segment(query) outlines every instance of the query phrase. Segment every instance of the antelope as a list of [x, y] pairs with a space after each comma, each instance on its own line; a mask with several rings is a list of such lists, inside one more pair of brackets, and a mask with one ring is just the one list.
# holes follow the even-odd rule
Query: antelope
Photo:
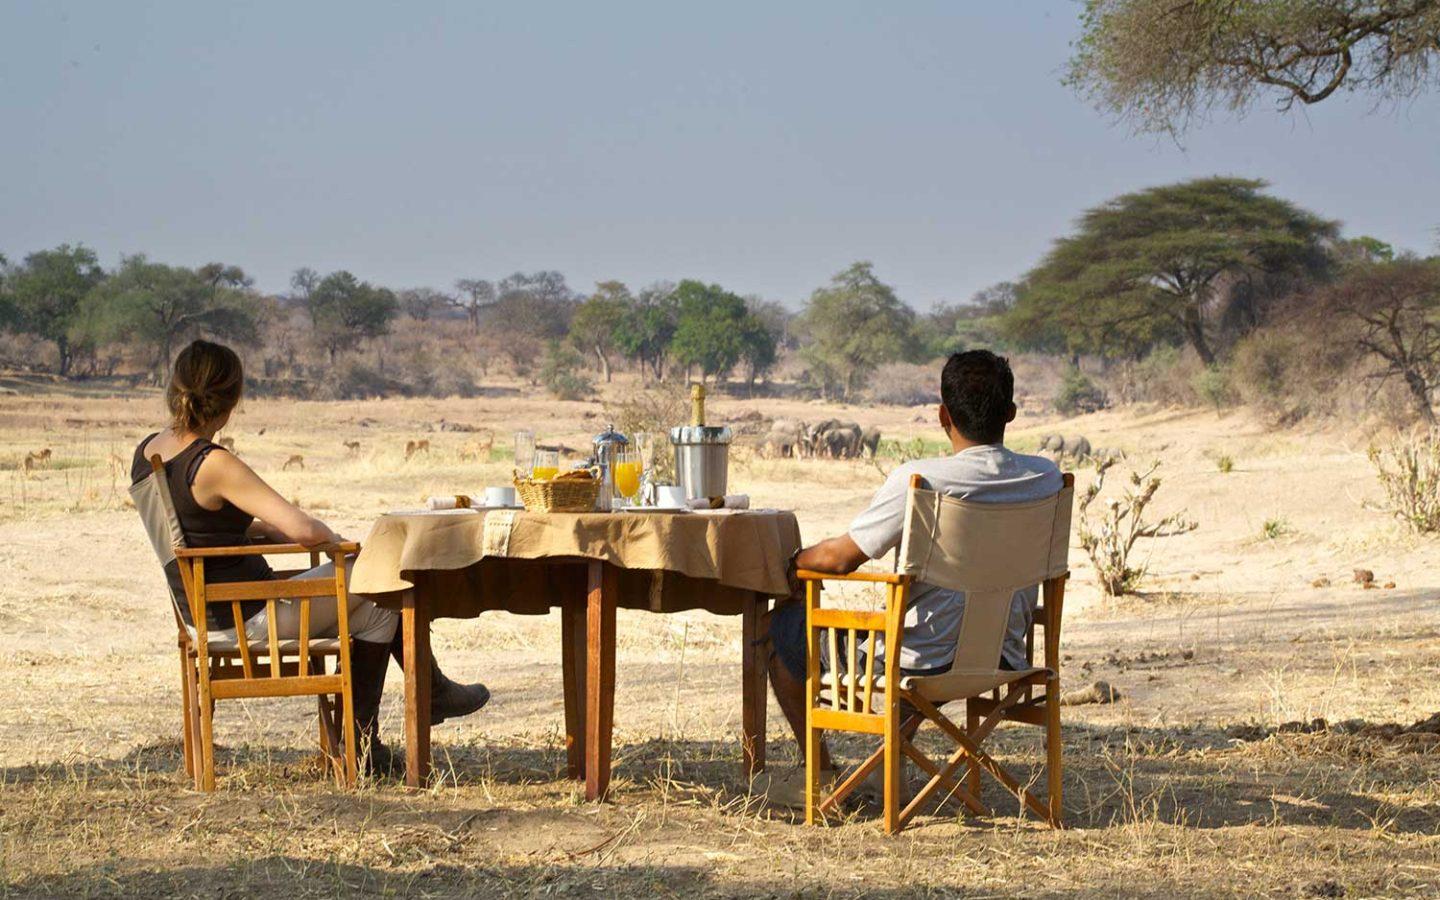
[[488, 459], [494, 440], [493, 432], [482, 438], [468, 442], [459, 450], [459, 459], [464, 460], [472, 460], [479, 461]]
[[405, 461], [409, 460], [418, 453], [423, 452], [428, 455], [430, 450], [430, 443], [428, 439], [408, 440], [405, 449]]
[[39, 468], [48, 468], [50, 464], [52, 456], [52, 451], [49, 447], [36, 451], [27, 453], [23, 466], [25, 472], [28, 473], [32, 472]]
[[298, 466], [301, 470], [305, 470], [305, 465], [303, 455], [295, 454], [289, 457], [282, 467], [282, 471], [289, 470], [292, 466]]
[[348, 440], [343, 442], [343, 446], [347, 449], [349, 456], [358, 456], [362, 447], [358, 440]]

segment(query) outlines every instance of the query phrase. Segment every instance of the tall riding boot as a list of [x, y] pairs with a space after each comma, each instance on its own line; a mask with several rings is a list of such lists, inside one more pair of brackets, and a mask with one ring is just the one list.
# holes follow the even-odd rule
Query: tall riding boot
[[371, 775], [389, 775], [394, 773], [395, 760], [391, 752], [381, 741], [379, 730], [379, 711], [389, 659], [389, 644], [354, 640], [351, 646], [351, 689], [358, 765], [361, 770]]
[[[438, 724], [448, 719], [462, 717], [477, 711], [490, 700], [490, 693], [484, 684], [478, 682], [471, 684], [462, 684], [449, 679], [440, 669], [432, 654], [430, 662], [431, 690], [430, 716], [431, 724]], [[398, 628], [389, 646], [390, 651], [397, 663], [404, 667], [403, 636]]]

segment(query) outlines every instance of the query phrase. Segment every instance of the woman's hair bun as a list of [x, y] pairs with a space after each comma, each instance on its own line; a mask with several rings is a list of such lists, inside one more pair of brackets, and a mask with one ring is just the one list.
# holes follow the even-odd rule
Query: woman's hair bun
[[171, 428], [178, 432], [198, 431], [232, 411], [238, 403], [243, 393], [243, 368], [238, 356], [231, 348], [209, 341], [195, 340], [181, 351], [176, 358], [172, 375], [166, 394], [167, 405], [171, 414]]

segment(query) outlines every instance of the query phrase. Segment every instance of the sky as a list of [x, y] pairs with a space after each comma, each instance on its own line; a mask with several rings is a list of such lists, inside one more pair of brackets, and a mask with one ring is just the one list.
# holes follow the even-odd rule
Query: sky
[[131, 252], [186, 266], [217, 260], [240, 265], [267, 291], [284, 291], [294, 268], [342, 269], [389, 287], [450, 286], [457, 278], [499, 278], [518, 270], [558, 269], [581, 291], [609, 278], [640, 285], [692, 277], [797, 307], [836, 272], [863, 258], [916, 309], [967, 298], [984, 286], [1024, 274], [1084, 209], [1125, 191], [1214, 173], [1263, 178], [1276, 194], [1403, 248], [1433, 251], [1440, 222], [1440, 93], [1376, 111], [1364, 97], [1341, 97], [1287, 116], [1265, 108], [1192, 131], [1182, 141], [1132, 134], [1060, 83], [1080, 14], [1074, 2], [633, 2], [150, 2], [0, 0], [0, 252], [12, 259], [65, 242], [91, 245], [109, 266]]

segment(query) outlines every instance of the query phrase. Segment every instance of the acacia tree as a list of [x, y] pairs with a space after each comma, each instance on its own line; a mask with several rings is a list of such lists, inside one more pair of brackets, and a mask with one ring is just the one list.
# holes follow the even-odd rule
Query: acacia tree
[[910, 347], [914, 317], [913, 311], [897, 297], [894, 290], [876, 277], [871, 262], [857, 262], [833, 277], [830, 285], [814, 291], [800, 319], [810, 341], [800, 351], [812, 378], [826, 395], [836, 388], [847, 401], [879, 365], [901, 358]]
[[620, 352], [638, 364], [642, 382], [650, 375], [663, 382], [665, 371], [665, 359], [677, 327], [678, 305], [675, 285], [665, 282], [660, 282], [642, 289], [620, 324], [615, 336]]
[[1274, 98], [1279, 110], [1321, 102], [1341, 89], [1367, 93], [1381, 100], [1407, 98], [1434, 84], [1440, 73], [1440, 2], [1433, 0], [1100, 0], [1087, 0], [1079, 38], [1065, 80], [1099, 107], [1131, 122], [1140, 131], [1176, 133], [1218, 107], [1242, 114], [1264, 98]]
[[1382, 379], [1400, 378], [1406, 385], [1420, 418], [1432, 426], [1437, 422], [1430, 400], [1440, 380], [1440, 258], [1424, 260], [1404, 256], [1391, 262], [1366, 263], [1353, 266], [1342, 280], [1319, 291], [1315, 301], [1317, 311], [1329, 321], [1347, 323], [1338, 332], [1351, 335], [1359, 348], [1382, 365], [1375, 377]]
[[676, 360], [688, 368], [695, 366], [700, 369], [702, 382], [709, 376], [723, 376], [735, 366], [743, 352], [742, 336], [748, 311], [742, 298], [716, 284], [707, 285], [697, 280], [681, 280], [675, 291], [678, 312], [675, 332], [670, 349]]
[[428, 322], [442, 307], [454, 305], [452, 296], [432, 288], [413, 288], [400, 291], [397, 296], [401, 308], [411, 319], [421, 322]]
[[479, 333], [482, 314], [494, 304], [496, 297], [495, 287], [489, 280], [479, 279], [461, 279], [456, 281], [455, 288], [460, 293], [446, 297], [449, 304], [464, 311], [474, 333]]
[[258, 340], [259, 300], [250, 289], [251, 281], [239, 267], [213, 263], [194, 269], [150, 262], [142, 254], [124, 258], [119, 269], [85, 297], [72, 337], [99, 342], [119, 340], [151, 348], [154, 377], [159, 382], [165, 378], [176, 344], [203, 335], [252, 345]]
[[58, 372], [62, 377], [70, 374], [75, 353], [75, 337], [73, 333], [84, 299], [105, 277], [94, 251], [82, 245], [62, 245], [57, 248], [29, 254], [7, 277], [5, 292], [16, 329], [54, 343], [58, 354]]
[[1264, 181], [1215, 176], [1126, 194], [1085, 212], [1074, 235], [1059, 239], [1045, 259], [1029, 275], [1006, 324], [1008, 333], [1020, 339], [1052, 332], [1061, 334], [1072, 353], [1092, 352], [1110, 356], [1138, 356], [1156, 345], [1185, 341], [1207, 366], [1215, 361], [1218, 324], [1232, 304], [1242, 302], [1254, 308], [1248, 318], [1253, 323], [1264, 319], [1263, 303], [1276, 292], [1251, 290], [1258, 279], [1322, 277], [1329, 265], [1328, 243], [1334, 239], [1339, 227], [1286, 201], [1263, 194]]
[[605, 381], [611, 382], [611, 354], [615, 353], [619, 345], [618, 335], [635, 301], [626, 285], [618, 281], [597, 282], [595, 292], [577, 307], [570, 325], [569, 336], [571, 343], [581, 350], [595, 355]]
[[326, 276], [315, 288], [311, 296], [312, 314], [316, 324], [316, 337], [327, 351], [332, 365], [339, 351], [353, 347], [360, 340], [377, 338], [387, 333], [399, 310], [399, 303], [393, 291], [358, 280], [351, 272], [341, 270]]

